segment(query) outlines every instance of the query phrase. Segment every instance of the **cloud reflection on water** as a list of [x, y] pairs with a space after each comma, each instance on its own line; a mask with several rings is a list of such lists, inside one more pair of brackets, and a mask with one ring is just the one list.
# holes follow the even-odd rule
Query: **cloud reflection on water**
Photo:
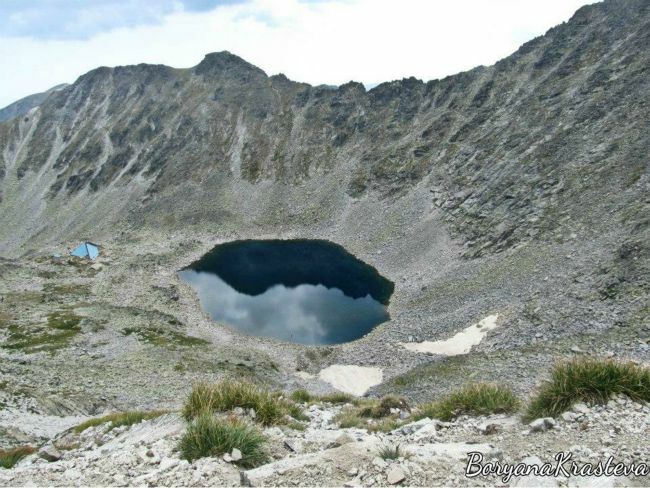
[[280, 284], [273, 286], [260, 295], [252, 296], [237, 292], [214, 273], [183, 270], [179, 274], [182, 279], [192, 286], [197, 293], [202, 307], [216, 321], [227, 323], [248, 334], [276, 338], [287, 341], [308, 344], [332, 344], [346, 342], [365, 335], [376, 325], [388, 319], [388, 314], [385, 307], [370, 296], [354, 299], [343, 294], [341, 290], [322, 286], [305, 284], [290, 288]]

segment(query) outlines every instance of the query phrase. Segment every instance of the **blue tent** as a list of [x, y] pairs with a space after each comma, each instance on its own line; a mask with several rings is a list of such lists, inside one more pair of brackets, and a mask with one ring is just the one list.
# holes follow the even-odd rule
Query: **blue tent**
[[70, 254], [77, 257], [88, 258], [92, 260], [96, 259], [99, 254], [99, 246], [95, 244], [88, 242], [83, 242], [76, 247]]

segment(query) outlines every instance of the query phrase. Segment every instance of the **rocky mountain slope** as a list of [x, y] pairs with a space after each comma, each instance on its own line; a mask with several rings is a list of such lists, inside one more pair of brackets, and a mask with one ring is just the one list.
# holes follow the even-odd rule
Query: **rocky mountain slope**
[[[333, 380], [323, 372], [350, 372], [366, 396], [400, 393], [412, 401], [428, 401], [467, 381], [491, 381], [508, 385], [522, 397], [533, 390], [555, 360], [580, 355], [604, 356], [650, 363], [650, 213], [649, 128], [650, 4], [644, 0], [609, 0], [579, 9], [572, 18], [495, 64], [427, 83], [412, 78], [384, 83], [368, 91], [354, 81], [339, 87], [314, 87], [265, 73], [231, 53], [213, 53], [191, 70], [147, 65], [95, 69], [53, 94], [23, 116], [0, 123], [0, 439], [2, 448], [26, 443], [41, 444], [86, 417], [129, 409], [178, 408], [194, 381], [241, 376], [277, 389], [304, 388], [316, 394], [345, 388], [345, 377]], [[205, 316], [192, 289], [177, 278], [177, 272], [221, 242], [257, 238], [311, 238], [332, 240], [365, 261], [396, 285], [388, 307], [391, 318], [359, 340], [333, 347], [311, 347], [246, 336]], [[81, 238], [102, 244], [102, 255], [96, 264], [60, 256]], [[433, 346], [454, 340], [458, 332], [481, 330], [467, 353], [448, 354]], [[595, 442], [601, 433], [587, 434], [586, 440]]]
[[67, 84], [59, 84], [44, 92], [30, 95], [8, 105], [0, 110], [0, 122], [4, 122], [18, 117], [25, 114], [42, 103], [52, 92], [59, 90], [67, 86]]
[[[10, 252], [78, 231], [104, 232], [126, 219], [141, 225], [183, 228], [188, 224], [246, 223], [274, 215], [277, 220], [306, 219], [319, 222], [337, 218], [337, 210], [319, 194], [322, 214], [304, 201], [316, 181], [321, 186], [337, 181], [331, 199], [348, 201], [374, 195], [389, 204], [419, 186], [427, 187], [442, 219], [466, 246], [466, 255], [476, 256], [532, 239], [554, 239], [561, 228], [584, 229], [586, 239], [615, 226], [628, 234], [647, 221], [642, 190], [647, 189], [648, 117], [648, 3], [641, 0], [610, 1], [580, 9], [570, 21], [523, 45], [517, 52], [493, 65], [426, 83], [412, 78], [380, 84], [367, 93], [361, 84], [352, 82], [334, 89], [293, 82], [281, 75], [271, 76], [228, 52], [210, 54], [196, 67], [184, 70], [148, 65], [96, 69], [79, 78], [74, 84], [51, 94], [33, 115], [1, 125], [2, 168], [0, 217], [4, 221], [0, 249]], [[43, 225], [56, 215], [56, 226]], [[26, 244], [35, 235], [38, 243]]]

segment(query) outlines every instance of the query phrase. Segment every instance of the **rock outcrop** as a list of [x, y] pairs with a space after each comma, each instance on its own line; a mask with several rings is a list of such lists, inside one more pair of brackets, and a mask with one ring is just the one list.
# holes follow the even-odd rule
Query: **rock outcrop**
[[[523, 45], [518, 51], [494, 65], [427, 82], [411, 78], [383, 83], [369, 91], [353, 81], [337, 88], [311, 86], [291, 81], [282, 75], [271, 76], [229, 52], [208, 54], [198, 66], [184, 70], [152, 65], [99, 68], [82, 76], [72, 85], [51, 93], [30, 116], [0, 124], [0, 217], [5, 225], [0, 232], [0, 251], [13, 252], [37, 234], [39, 241], [60, 237], [72, 231], [106, 231], [117, 222], [177, 229], [188, 223], [207, 225], [227, 223], [237, 226], [263, 215], [296, 226], [292, 214], [320, 225], [336, 218], [340, 205], [371, 193], [390, 202], [424, 185], [451, 234], [461, 237], [468, 257], [499, 251], [529, 240], [553, 240], [573, 231], [593, 236], [620, 226], [625, 234], [638, 235], [639, 226], [647, 225], [647, 155], [650, 145], [648, 134], [648, 3], [642, 0], [610, 0], [581, 8], [570, 21]], [[315, 184], [330, 189], [330, 200], [318, 211], [306, 207]], [[26, 220], [57, 221], [55, 225], [23, 225]]]

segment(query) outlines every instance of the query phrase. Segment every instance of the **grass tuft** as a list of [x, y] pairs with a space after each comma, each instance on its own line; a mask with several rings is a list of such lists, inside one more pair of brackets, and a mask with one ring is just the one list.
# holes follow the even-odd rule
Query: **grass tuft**
[[554, 417], [569, 409], [576, 402], [606, 403], [613, 394], [623, 394], [634, 400], [650, 401], [650, 368], [629, 363], [588, 358], [583, 358], [556, 364], [551, 372], [551, 378], [544, 383], [529, 404], [524, 416], [524, 420], [530, 420], [541, 417]]
[[305, 417], [301, 409], [289, 401], [247, 382], [223, 381], [219, 383], [213, 384], [200, 383], [194, 386], [184, 407], [183, 412], [184, 418], [189, 421], [204, 412], [226, 412], [238, 407], [255, 410], [255, 420], [264, 425], [272, 425], [286, 423], [288, 415], [302, 421]]
[[388, 395], [383, 397], [376, 403], [366, 406], [359, 411], [359, 415], [362, 417], [368, 417], [377, 419], [387, 417], [392, 415], [390, 410], [396, 408], [402, 410], [410, 410], [406, 401], [404, 398], [392, 395]]
[[310, 421], [310, 416], [306, 415], [302, 407], [296, 404], [287, 403], [287, 413], [293, 418], [300, 421]]
[[377, 451], [377, 455], [384, 460], [396, 460], [403, 455], [401, 451], [399, 445], [394, 446], [388, 445], [384, 445]]
[[11, 468], [23, 458], [37, 451], [35, 447], [29, 446], [21, 446], [14, 448], [0, 451], [0, 467], [7, 469]]
[[192, 421], [188, 427], [187, 431], [180, 441], [179, 449], [183, 458], [191, 461], [199, 458], [217, 456], [229, 453], [235, 448], [240, 450], [242, 454], [242, 459], [236, 463], [245, 468], [251, 468], [262, 464], [268, 460], [268, 455], [264, 448], [266, 439], [259, 430], [237, 419], [220, 419], [207, 412], [203, 412]]
[[353, 396], [349, 394], [342, 392], [333, 393], [318, 397], [321, 402], [335, 404], [340, 404], [351, 403], [353, 400]]
[[516, 411], [519, 407], [519, 401], [510, 389], [502, 386], [484, 383], [467, 384], [461, 389], [452, 393], [440, 400], [420, 406], [419, 410], [412, 419], [416, 420], [427, 417], [448, 421], [462, 414], [481, 415], [496, 413], [507, 413]]
[[109, 430], [123, 426], [128, 426], [158, 417], [169, 412], [165, 410], [159, 410], [155, 411], [131, 411], [115, 413], [100, 417], [90, 419], [73, 428], [74, 433], [80, 433], [91, 427], [99, 426], [105, 423], [111, 423]]
[[311, 401], [312, 400], [312, 396], [306, 390], [302, 389], [299, 389], [292, 392], [291, 397], [292, 400], [299, 403], [307, 403]]
[[359, 428], [368, 430], [370, 432], [389, 432], [399, 427], [402, 423], [400, 420], [392, 416], [376, 419], [374, 419], [362, 416], [364, 408], [360, 408], [350, 407], [351, 408], [346, 408], [337, 415], [334, 420], [339, 424], [340, 428]]

